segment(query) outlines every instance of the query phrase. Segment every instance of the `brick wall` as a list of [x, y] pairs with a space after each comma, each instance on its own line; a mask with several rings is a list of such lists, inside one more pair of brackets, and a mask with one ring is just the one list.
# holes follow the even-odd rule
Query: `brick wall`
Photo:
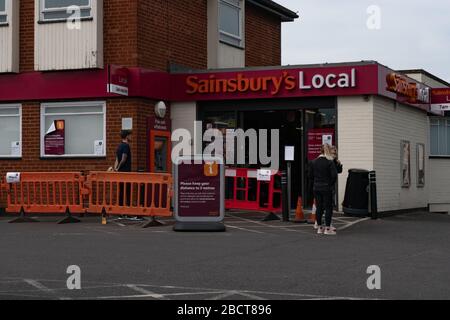
[[138, 0], [104, 0], [104, 57], [105, 65], [110, 64], [116, 64], [128, 67], [134, 66], [138, 66], [138, 29], [137, 20]]
[[[147, 154], [148, 150], [147, 133], [147, 118], [154, 114], [154, 101], [142, 99], [123, 99], [107, 99], [106, 116], [107, 126], [106, 130], [107, 134], [107, 158], [75, 159], [40, 159], [40, 102], [26, 102], [22, 104], [22, 121], [23, 133], [22, 142], [23, 156], [21, 160], [0, 160], [0, 176], [4, 176], [8, 172], [29, 172], [36, 171], [40, 172], [53, 171], [90, 171], [95, 170], [104, 171], [114, 164], [117, 145], [120, 143], [121, 119], [125, 117], [132, 117], [134, 129], [133, 140], [131, 144], [132, 156], [132, 169], [135, 171], [139, 169], [147, 170]], [[3, 193], [0, 197], [0, 207], [5, 206]]]
[[246, 8], [246, 66], [250, 67], [255, 66], [272, 66], [281, 65], [281, 23], [280, 19], [253, 5], [247, 3]]
[[138, 10], [139, 27], [138, 34], [138, 53], [139, 57], [138, 62], [139, 66], [159, 70], [167, 70], [169, 63], [187, 66], [193, 68], [207, 69], [207, 0], [155, 0], [151, 1], [145, 0], [140, 0]]
[[34, 0], [21, 0], [20, 3], [20, 72], [34, 71]]

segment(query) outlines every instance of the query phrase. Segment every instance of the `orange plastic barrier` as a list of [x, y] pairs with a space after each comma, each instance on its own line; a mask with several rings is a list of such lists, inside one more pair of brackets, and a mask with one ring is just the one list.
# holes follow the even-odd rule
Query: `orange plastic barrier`
[[29, 173], [25, 172], [20, 174], [20, 182], [11, 184], [2, 183], [2, 189], [6, 189], [7, 195], [7, 204], [6, 213], [21, 213], [22, 210], [28, 213], [41, 213], [45, 214], [64, 213], [68, 210], [72, 213], [77, 213], [81, 214], [85, 212], [83, 201], [83, 190], [84, 178], [81, 173], [69, 172]]
[[172, 180], [171, 174], [129, 173], [99, 172], [91, 172], [86, 179], [85, 187], [88, 189], [89, 199], [87, 212], [96, 214], [119, 215], [129, 215], [153, 217], [157, 216], [164, 217], [172, 216], [171, 210]]

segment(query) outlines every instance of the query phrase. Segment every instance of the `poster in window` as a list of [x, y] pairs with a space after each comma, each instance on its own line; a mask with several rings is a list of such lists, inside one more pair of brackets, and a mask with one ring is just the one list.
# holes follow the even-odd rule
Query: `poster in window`
[[423, 144], [417, 144], [417, 185], [420, 189], [421, 188], [425, 187], [425, 145]]
[[45, 137], [44, 136], [45, 155], [65, 155], [65, 120], [55, 120], [47, 131]]
[[411, 162], [411, 146], [409, 141], [401, 141], [401, 179], [402, 187], [405, 188], [409, 188], [411, 185], [411, 170], [410, 166]]
[[321, 128], [317, 129], [310, 129], [308, 132], [308, 149], [307, 156], [309, 161], [316, 159], [321, 153], [321, 147], [325, 144], [334, 145], [335, 139], [335, 130], [327, 128]]

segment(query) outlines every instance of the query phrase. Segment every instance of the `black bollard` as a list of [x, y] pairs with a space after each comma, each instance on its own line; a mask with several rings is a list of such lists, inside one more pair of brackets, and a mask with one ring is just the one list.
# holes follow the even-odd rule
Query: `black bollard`
[[378, 215], [377, 196], [377, 188], [376, 175], [376, 171], [373, 171], [369, 172], [369, 198], [370, 208], [371, 218], [374, 220], [378, 219]]

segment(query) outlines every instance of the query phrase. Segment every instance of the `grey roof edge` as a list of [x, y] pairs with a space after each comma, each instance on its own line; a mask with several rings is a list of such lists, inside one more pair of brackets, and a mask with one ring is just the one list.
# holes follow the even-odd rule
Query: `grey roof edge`
[[273, 66], [252, 67], [238, 68], [212, 69], [205, 69], [201, 70], [193, 69], [177, 69], [179, 70], [172, 69], [172, 74], [186, 74], [193, 73], [197, 74], [214, 72], [219, 73], [233, 72], [246, 71], [259, 71], [278, 70], [301, 69], [323, 67], [333, 67], [350, 66], [373, 65], [383, 65], [375, 61], [371, 60], [363, 61], [342, 62], [334, 63], [325, 63], [309, 64], [295, 65]]
[[407, 69], [405, 70], [396, 70], [399, 72], [405, 74], [423, 74], [432, 79], [448, 87], [450, 87], [450, 83], [427, 71], [423, 69]]
[[295, 12], [271, 0], [247, 0], [248, 3], [255, 5], [280, 17], [283, 22], [291, 22], [299, 18], [299, 15]]

